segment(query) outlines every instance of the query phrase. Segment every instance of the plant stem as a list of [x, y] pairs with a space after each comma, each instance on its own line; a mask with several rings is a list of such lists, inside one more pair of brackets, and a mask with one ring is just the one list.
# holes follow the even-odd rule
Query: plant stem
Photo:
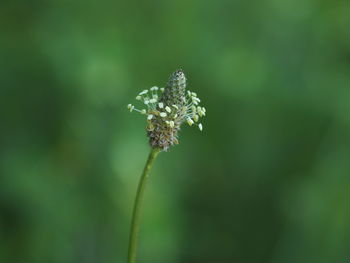
[[128, 259], [127, 263], [136, 263], [137, 245], [138, 234], [140, 226], [140, 216], [141, 208], [144, 196], [144, 193], [147, 181], [150, 171], [157, 156], [161, 150], [158, 148], [154, 148], [156, 149], [152, 149], [150, 153], [139, 182], [134, 204], [132, 219], [130, 233], [129, 242]]

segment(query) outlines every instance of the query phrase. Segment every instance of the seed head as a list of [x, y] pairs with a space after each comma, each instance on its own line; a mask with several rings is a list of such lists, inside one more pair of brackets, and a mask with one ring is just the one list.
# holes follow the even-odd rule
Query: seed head
[[159, 88], [155, 86], [148, 90], [144, 90], [137, 95], [135, 99], [142, 102], [146, 105], [147, 109], [138, 110], [130, 103], [127, 107], [130, 112], [136, 111], [147, 116], [147, 134], [152, 148], [159, 148], [166, 152], [170, 146], [178, 144], [177, 134], [182, 123], [186, 123], [190, 126], [197, 125], [200, 131], [202, 131], [203, 127], [201, 123], [197, 124], [199, 118], [205, 116], [206, 111], [204, 107], [199, 106], [200, 100], [195, 92], [186, 91], [186, 79], [185, 75], [181, 69], [180, 69], [172, 73], [165, 88]]

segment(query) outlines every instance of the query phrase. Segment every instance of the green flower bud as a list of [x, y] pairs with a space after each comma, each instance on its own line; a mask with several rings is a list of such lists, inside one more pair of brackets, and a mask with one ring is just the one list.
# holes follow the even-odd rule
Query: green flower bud
[[165, 103], [165, 105], [172, 106], [170, 105], [175, 105], [179, 107], [180, 107], [186, 104], [186, 99], [185, 95], [186, 93], [186, 79], [185, 75], [181, 69], [180, 69], [171, 74], [169, 78], [167, 85], [162, 96], [161, 101]]

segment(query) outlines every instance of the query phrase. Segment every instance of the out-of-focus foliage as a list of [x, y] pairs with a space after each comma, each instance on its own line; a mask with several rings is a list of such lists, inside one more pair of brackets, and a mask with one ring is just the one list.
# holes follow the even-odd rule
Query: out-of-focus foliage
[[149, 150], [142, 117], [129, 113], [126, 108], [140, 90], [156, 85], [164, 85], [170, 73], [181, 66], [188, 76], [189, 87], [200, 95], [207, 110], [203, 132], [184, 127], [180, 134], [180, 145], [161, 155], [156, 164], [147, 191], [140, 242], [140, 262], [165, 263], [225, 262], [316, 263], [350, 262], [350, 4], [347, 0], [326, 1], [322, 0], [204, 1], [200, 0], [160, 1], [91, 1], [16, 0], [1, 2], [0, 10], [0, 262], [15, 263], [125, 262], [132, 204], [138, 179]]

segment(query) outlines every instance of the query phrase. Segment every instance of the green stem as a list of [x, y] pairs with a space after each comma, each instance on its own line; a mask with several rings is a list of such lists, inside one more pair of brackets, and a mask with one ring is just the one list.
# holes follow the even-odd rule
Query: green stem
[[142, 174], [139, 182], [134, 204], [132, 219], [130, 233], [129, 242], [128, 259], [127, 263], [136, 263], [137, 245], [137, 241], [140, 224], [140, 214], [147, 180], [149, 176], [150, 171], [157, 156], [161, 150], [157, 148], [156, 149], [152, 149], [150, 153]]

